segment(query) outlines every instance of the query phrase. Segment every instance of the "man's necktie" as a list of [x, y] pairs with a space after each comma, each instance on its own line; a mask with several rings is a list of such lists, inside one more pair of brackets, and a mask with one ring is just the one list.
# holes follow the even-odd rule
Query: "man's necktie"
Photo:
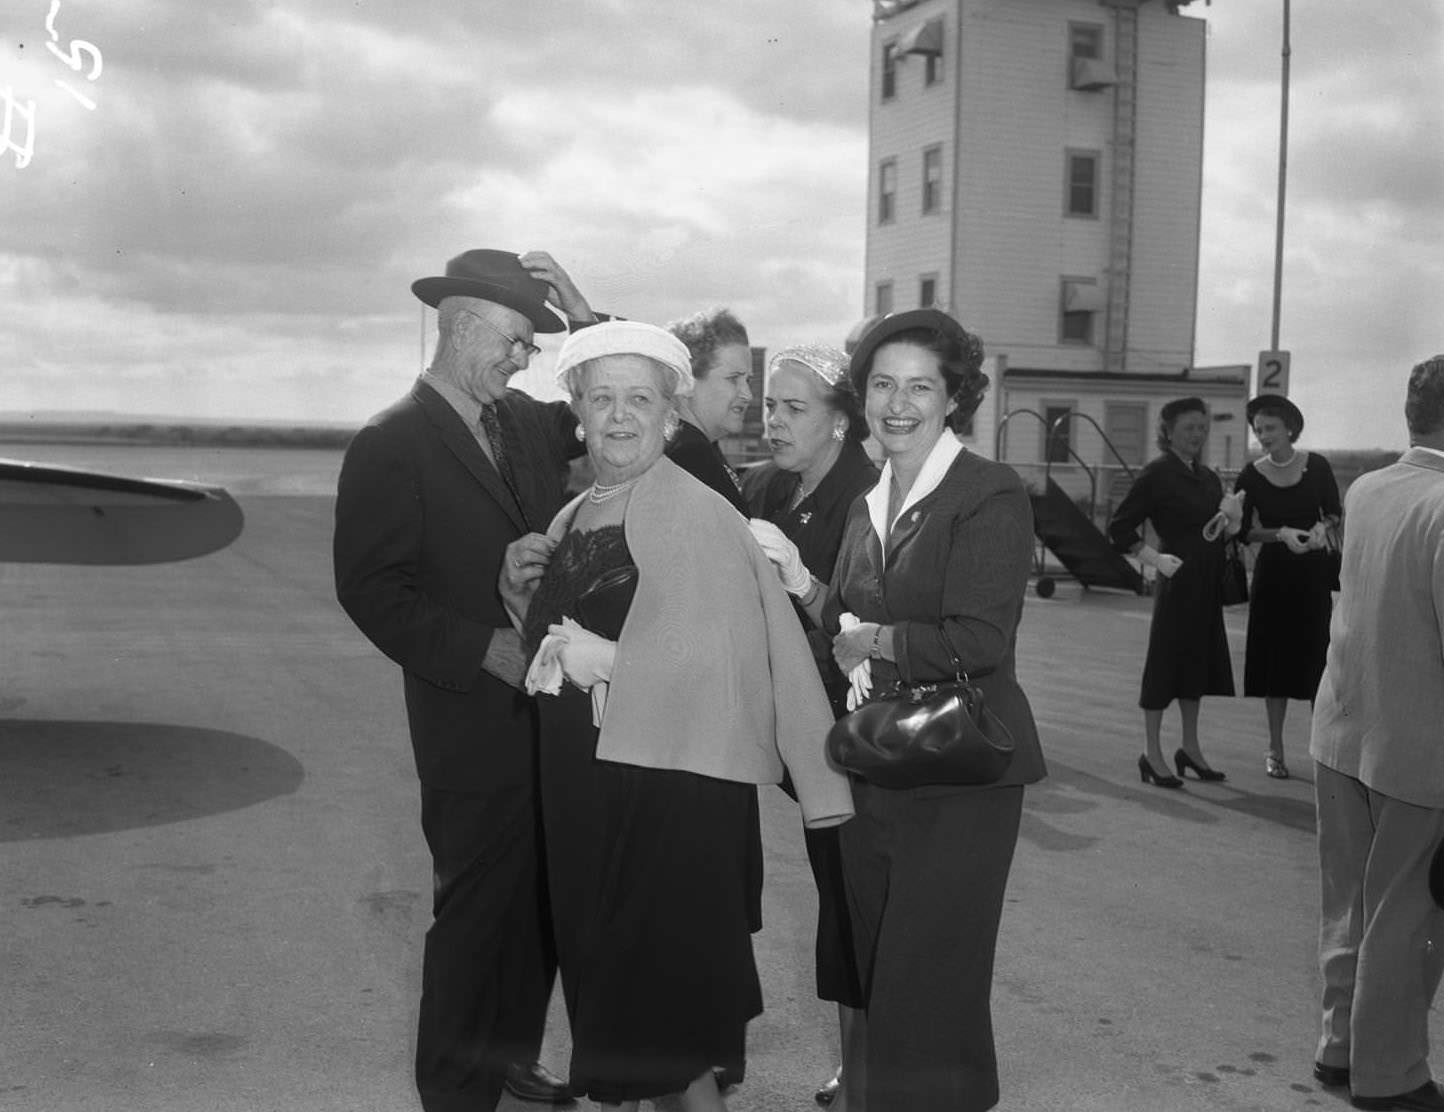
[[482, 406], [480, 412], [480, 423], [492, 450], [493, 458], [497, 469], [514, 500], [524, 522], [528, 525], [525, 505], [520, 496], [512, 466], [502, 420], [495, 406]]

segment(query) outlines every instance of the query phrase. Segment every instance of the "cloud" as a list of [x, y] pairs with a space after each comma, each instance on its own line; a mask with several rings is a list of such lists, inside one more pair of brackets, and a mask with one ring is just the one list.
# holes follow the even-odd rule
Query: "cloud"
[[[242, 0], [222, 6], [161, 0], [59, 8], [58, 31], [96, 43], [106, 60], [88, 111], [53, 82], [71, 73], [44, 48], [46, 0], [20, 0], [0, 14], [3, 41], [0, 82], [37, 101], [37, 153], [24, 172], [0, 156], [6, 187], [0, 237], [0, 338], [10, 356], [0, 387], [0, 407], [114, 404], [152, 411], [185, 404], [199, 415], [361, 418], [399, 391], [418, 365], [420, 312], [408, 284], [468, 246], [550, 249], [600, 308], [660, 322], [710, 304], [731, 304], [762, 345], [840, 339], [861, 314], [870, 3], [865, 0], [736, 0], [726, 5], [679, 5], [673, 0], [544, 0], [477, 7], [472, 0], [316, 0], [301, 6]], [[1367, 6], [1352, 0], [1293, 5], [1293, 104], [1282, 334], [1317, 443], [1395, 435], [1393, 384], [1417, 358], [1444, 347], [1438, 332], [1444, 103], [1435, 91], [1444, 49], [1444, 9], [1434, 4]], [[1209, 22], [1209, 69], [1197, 354], [1199, 364], [1248, 362], [1269, 343], [1279, 63], [1279, 4], [1223, 4], [1185, 9]]]
[[[1437, 259], [1444, 236], [1444, 106], [1435, 87], [1444, 49], [1444, 12], [1436, 5], [1363, 6], [1340, 0], [1294, 7], [1291, 38], [1290, 113], [1280, 345], [1293, 352], [1293, 391], [1310, 418], [1309, 436], [1316, 445], [1374, 446], [1399, 443], [1404, 377], [1412, 363], [1443, 346], [1436, 307], [1444, 302], [1444, 268]], [[1242, 10], [1208, 9], [1211, 27], [1198, 337], [1199, 363], [1252, 362], [1257, 351], [1270, 346], [1279, 129], [1279, 6]]]

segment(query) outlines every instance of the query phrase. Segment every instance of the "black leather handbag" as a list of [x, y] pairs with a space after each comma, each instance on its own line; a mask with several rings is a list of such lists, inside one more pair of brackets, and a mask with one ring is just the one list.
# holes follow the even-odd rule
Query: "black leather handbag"
[[1223, 606], [1232, 606], [1244, 604], [1249, 601], [1249, 591], [1247, 574], [1238, 542], [1235, 538], [1225, 542], [1221, 584], [1221, 600]]
[[1015, 744], [1005, 724], [987, 707], [983, 692], [970, 680], [944, 632], [956, 675], [953, 680], [911, 685], [900, 682], [870, 696], [867, 703], [835, 722], [827, 737], [827, 752], [836, 764], [879, 787], [899, 789], [933, 785], [984, 785], [996, 782], [1008, 770]]

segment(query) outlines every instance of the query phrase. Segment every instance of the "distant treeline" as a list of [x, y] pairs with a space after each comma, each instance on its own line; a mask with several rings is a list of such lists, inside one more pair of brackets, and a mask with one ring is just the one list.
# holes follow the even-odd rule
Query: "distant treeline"
[[1347, 490], [1354, 479], [1367, 472], [1387, 466], [1397, 461], [1402, 453], [1402, 449], [1383, 450], [1378, 448], [1369, 450], [1353, 450], [1321, 451], [1322, 455], [1326, 456], [1335, 474], [1341, 493]]
[[332, 426], [222, 425], [154, 423], [52, 422], [38, 423], [0, 422], [0, 440], [16, 442], [28, 441], [61, 444], [129, 444], [151, 446], [197, 446], [251, 448], [344, 448], [354, 433], [354, 429]]

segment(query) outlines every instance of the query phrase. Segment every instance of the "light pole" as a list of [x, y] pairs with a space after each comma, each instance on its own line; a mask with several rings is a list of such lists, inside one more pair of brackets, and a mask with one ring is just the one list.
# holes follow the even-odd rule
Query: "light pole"
[[1290, 0], [1283, 0], [1281, 110], [1277, 186], [1275, 256], [1270, 350], [1279, 351], [1281, 294], [1287, 165], [1290, 72]]

